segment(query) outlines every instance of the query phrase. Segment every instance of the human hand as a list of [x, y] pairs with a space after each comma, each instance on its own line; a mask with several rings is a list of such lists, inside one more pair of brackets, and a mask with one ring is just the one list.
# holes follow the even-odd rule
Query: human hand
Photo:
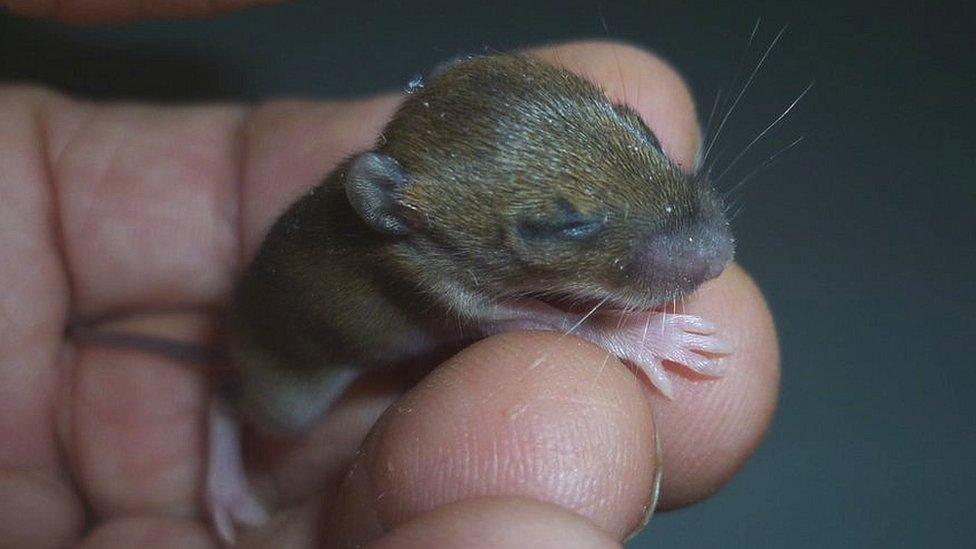
[[[0, 510], [0, 546], [55, 546], [79, 538], [88, 547], [131, 546], [149, 541], [160, 546], [189, 547], [215, 545], [200, 506], [205, 444], [206, 372], [158, 356], [79, 344], [64, 338], [65, 325], [75, 319], [108, 319], [116, 328], [186, 340], [206, 341], [235, 276], [273, 219], [291, 201], [350, 154], [370, 147], [400, 98], [391, 95], [347, 102], [275, 102], [252, 109], [237, 105], [172, 108], [78, 102], [36, 88], [6, 88], [0, 96], [0, 277], [5, 283], [0, 304]], [[583, 342], [542, 333], [503, 334], [478, 343], [443, 364], [408, 393], [397, 376], [374, 374], [356, 384], [308, 438], [287, 447], [258, 444], [254, 477], [282, 506], [268, 527], [245, 535], [243, 544], [301, 546], [320, 541], [381, 539], [377, 546], [600, 546], [610, 546], [640, 524], [654, 484], [656, 432], [664, 446], [661, 508], [691, 504], [717, 491], [752, 452], [773, 413], [778, 382], [778, 360], [772, 324], [759, 292], [740, 268], [733, 266], [689, 300], [687, 309], [717, 323], [739, 351], [729, 358], [729, 374], [718, 380], [677, 379], [673, 402], [658, 397], [614, 358]], [[659, 136], [667, 153], [689, 167], [699, 141], [690, 95], [674, 72], [653, 56], [627, 47], [590, 42], [535, 51], [603, 84], [611, 95], [635, 106]], [[529, 367], [550, 348], [555, 350], [541, 367]]]

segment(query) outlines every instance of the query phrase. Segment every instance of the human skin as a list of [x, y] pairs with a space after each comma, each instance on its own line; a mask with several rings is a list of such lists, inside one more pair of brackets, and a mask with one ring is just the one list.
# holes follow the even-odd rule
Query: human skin
[[[200, 507], [208, 392], [206, 370], [143, 353], [76, 344], [64, 336], [68, 321], [103, 319], [119, 329], [212, 343], [216, 321], [237, 275], [278, 213], [351, 153], [369, 148], [400, 100], [396, 94], [342, 102], [279, 101], [252, 107], [240, 105], [171, 107], [83, 102], [31, 86], [0, 88], [0, 307], [0, 546], [55, 547], [76, 539], [85, 547], [130, 547], [148, 540], [158, 547], [216, 546]], [[412, 377], [398, 372], [373, 373], [353, 386], [312, 434], [295, 443], [253, 438], [251, 472], [260, 491], [282, 507], [267, 527], [244, 535], [243, 543], [302, 547], [329, 540], [383, 539], [378, 546], [405, 547], [476, 539], [519, 547], [518, 539], [570, 539], [592, 547], [612, 546], [641, 523], [655, 470], [654, 433], [664, 445], [660, 509], [698, 502], [718, 490], [754, 451], [775, 408], [779, 371], [774, 328], [760, 292], [742, 269], [734, 265], [687, 300], [687, 310], [717, 323], [736, 348], [726, 376], [715, 380], [676, 378], [674, 400], [664, 400], [618, 361], [588, 343], [547, 333], [508, 333], [481, 341], [440, 365], [414, 386]], [[660, 137], [666, 154], [689, 167], [698, 147], [698, 127], [691, 97], [678, 75], [655, 56], [633, 48], [605, 43], [575, 43], [534, 51], [604, 85], [611, 96], [633, 105]]]

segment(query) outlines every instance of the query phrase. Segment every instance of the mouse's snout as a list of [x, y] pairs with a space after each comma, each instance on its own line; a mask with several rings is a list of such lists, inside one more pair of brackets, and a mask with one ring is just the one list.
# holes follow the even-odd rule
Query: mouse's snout
[[702, 283], [718, 276], [732, 259], [734, 251], [734, 242], [725, 224], [714, 224], [698, 223], [675, 230], [658, 231], [643, 239], [634, 255], [634, 270], [651, 288], [666, 287], [679, 292], [684, 292], [692, 290]]

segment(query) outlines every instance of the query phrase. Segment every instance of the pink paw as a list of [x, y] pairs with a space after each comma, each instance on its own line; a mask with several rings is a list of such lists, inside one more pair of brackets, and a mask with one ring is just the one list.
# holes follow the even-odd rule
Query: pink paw
[[703, 375], [717, 377], [724, 374], [726, 366], [719, 358], [733, 352], [733, 346], [714, 334], [718, 330], [713, 324], [695, 316], [655, 312], [632, 315], [626, 318], [617, 330], [611, 315], [605, 321], [605, 326], [613, 326], [607, 342], [610, 350], [622, 359], [632, 363], [643, 371], [654, 385], [668, 398], [673, 397], [673, 384], [662, 362], [669, 361]]
[[263, 524], [268, 520], [268, 516], [262, 504], [250, 491], [246, 485], [240, 486], [212, 483], [208, 483], [206, 495], [206, 502], [213, 526], [221, 540], [228, 545], [233, 545], [236, 540], [236, 529], [237, 525], [256, 526]]
[[261, 503], [251, 490], [244, 471], [238, 421], [231, 408], [216, 397], [211, 405], [209, 429], [209, 452], [205, 494], [204, 494], [206, 507], [219, 538], [227, 545], [233, 545], [236, 540], [236, 529], [237, 525], [258, 526], [267, 521], [268, 517]]

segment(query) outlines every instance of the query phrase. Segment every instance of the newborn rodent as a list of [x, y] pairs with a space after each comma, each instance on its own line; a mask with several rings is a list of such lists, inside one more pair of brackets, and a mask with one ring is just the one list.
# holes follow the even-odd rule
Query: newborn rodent
[[[703, 180], [682, 170], [663, 153], [658, 139], [631, 108], [613, 103], [598, 87], [570, 72], [524, 55], [500, 54], [455, 61], [412, 91], [383, 132], [375, 149], [352, 157], [290, 207], [272, 227], [237, 288], [227, 322], [227, 351], [241, 379], [240, 411], [264, 430], [299, 434], [310, 428], [361, 370], [403, 361], [444, 346], [508, 330], [551, 330], [582, 337], [637, 366], [663, 394], [672, 394], [664, 360], [709, 376], [721, 374], [720, 356], [732, 352], [706, 320], [656, 310], [720, 274], [733, 255], [733, 240], [719, 199]], [[233, 538], [233, 523], [259, 522], [263, 513], [243, 482], [235, 431], [227, 406], [215, 406], [207, 498], [218, 532], [227, 540]]]

